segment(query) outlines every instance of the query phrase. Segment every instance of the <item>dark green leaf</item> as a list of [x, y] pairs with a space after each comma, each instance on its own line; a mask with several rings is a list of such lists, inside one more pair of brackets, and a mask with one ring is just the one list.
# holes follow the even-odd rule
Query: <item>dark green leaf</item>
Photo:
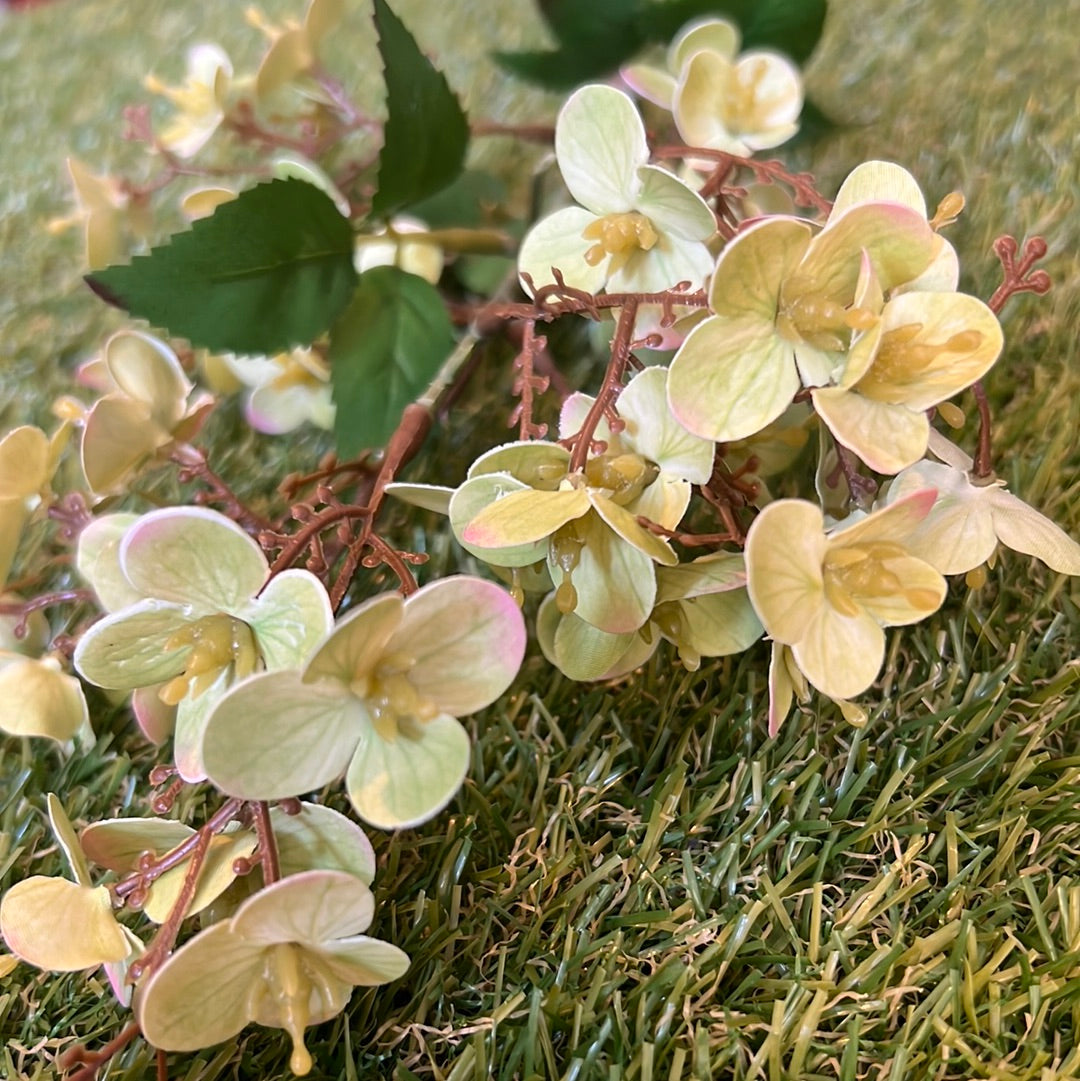
[[506, 184], [489, 173], [475, 170], [466, 170], [449, 186], [429, 198], [410, 206], [409, 213], [422, 220], [432, 229], [440, 229], [460, 227], [472, 228], [491, 224], [507, 198]]
[[823, 29], [828, 0], [759, 0], [750, 18], [742, 27], [744, 48], [770, 47], [785, 52], [795, 61], [800, 64], [806, 61], [816, 46]]
[[459, 103], [443, 77], [420, 50], [414, 39], [384, 0], [374, 0], [374, 16], [384, 68], [388, 114], [384, 129], [384, 142], [379, 161], [378, 189], [373, 201], [372, 212], [384, 217], [403, 207], [419, 201], [447, 186], [461, 172], [468, 142], [468, 124]]
[[104, 300], [195, 345], [215, 350], [249, 354], [270, 354], [311, 342], [328, 329], [347, 303], [358, 279], [352, 263], [353, 239], [351, 227], [328, 195], [311, 185], [293, 178], [262, 184], [245, 192], [145, 256], [137, 256], [130, 265], [111, 266], [86, 277], [88, 284]]
[[394, 431], [403, 409], [426, 389], [454, 345], [451, 324], [438, 292], [427, 281], [394, 267], [377, 267], [362, 274], [353, 300], [331, 331], [329, 355], [334, 399], [337, 407], [335, 429], [338, 452], [343, 457], [353, 457], [364, 448], [382, 446]]

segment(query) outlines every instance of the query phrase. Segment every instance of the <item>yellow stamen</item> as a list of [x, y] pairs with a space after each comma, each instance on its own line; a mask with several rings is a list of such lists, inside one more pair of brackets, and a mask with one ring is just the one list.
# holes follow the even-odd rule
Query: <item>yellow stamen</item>
[[659, 468], [639, 455], [630, 453], [616, 455], [605, 454], [590, 459], [585, 466], [586, 480], [590, 486], [610, 491], [612, 501], [620, 505], [627, 505], [659, 477]]
[[933, 217], [929, 222], [931, 228], [936, 231], [954, 223], [965, 207], [965, 199], [962, 193], [958, 191], [953, 191], [945, 196], [939, 204]]
[[649, 251], [658, 242], [659, 236], [649, 219], [637, 212], [611, 214], [593, 221], [581, 232], [584, 239], [598, 241], [584, 254], [585, 261], [591, 266], [596, 266], [609, 256], [614, 257], [613, 269], [624, 264], [635, 250]]
[[190, 650], [182, 673], [164, 685], [159, 692], [160, 699], [167, 704], [176, 705], [186, 697], [196, 698], [217, 681], [223, 670], [231, 666], [236, 679], [243, 678], [255, 670], [258, 660], [258, 653], [253, 633], [247, 623], [223, 613], [201, 618], [186, 625], [164, 642], [164, 651], [171, 652], [190, 646]]

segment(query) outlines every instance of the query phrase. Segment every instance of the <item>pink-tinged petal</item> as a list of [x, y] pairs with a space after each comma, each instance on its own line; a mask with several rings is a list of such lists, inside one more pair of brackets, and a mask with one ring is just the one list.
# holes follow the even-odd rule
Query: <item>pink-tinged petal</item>
[[111, 378], [120, 392], [126, 396], [146, 406], [154, 423], [168, 432], [184, 414], [186, 399], [192, 388], [173, 350], [163, 342], [147, 334], [135, 331], [121, 331], [111, 337], [104, 347], [104, 358]]
[[639, 249], [632, 251], [626, 263], [610, 274], [607, 285], [608, 292], [658, 293], [671, 289], [684, 282], [688, 282], [690, 291], [701, 289], [713, 268], [713, 258], [704, 242], [684, 238], [672, 233], [661, 233], [655, 245], [647, 251]]
[[840, 387], [822, 387], [812, 390], [811, 397], [816, 411], [835, 438], [872, 468], [881, 473], [894, 474], [918, 461], [925, 454], [929, 430], [929, 422], [924, 412], [916, 412], [904, 405], [889, 404], [865, 397], [856, 390], [848, 391]]
[[301, 385], [293, 385], [283, 389], [270, 385], [253, 389], [245, 405], [245, 417], [252, 428], [265, 434], [276, 435], [289, 433], [307, 422], [326, 431], [334, 425], [335, 410], [329, 386], [312, 387]]
[[131, 707], [137, 723], [144, 736], [155, 745], [162, 745], [174, 732], [176, 717], [176, 706], [164, 703], [160, 697], [160, 684], [137, 688], [132, 693]]
[[827, 545], [823, 529], [823, 517], [816, 505], [800, 500], [780, 500], [768, 505], [753, 522], [748, 533], [745, 551], [748, 590], [752, 603], [768, 634], [774, 639], [792, 645], [801, 639], [821, 608], [825, 606], [823, 563]]
[[297, 672], [285, 671], [258, 675], [237, 685], [220, 700], [206, 722], [200, 754], [207, 775], [224, 793], [247, 799], [284, 799], [317, 789], [343, 775], [363, 728], [370, 723], [361, 702], [335, 682], [302, 683]]
[[218, 923], [199, 933], [168, 958], [144, 983], [136, 1000], [136, 1012], [143, 1036], [155, 1047], [168, 1051], [189, 1051], [211, 1046], [235, 1035], [250, 1021], [251, 1007], [263, 982], [264, 950], [234, 934], [227, 923]]
[[152, 423], [148, 408], [142, 403], [118, 396], [108, 396], [99, 400], [86, 414], [81, 443], [81, 461], [88, 485], [95, 493], [107, 493], [114, 489], [127, 475], [168, 440], [168, 436]]
[[710, 51], [732, 59], [738, 54], [741, 39], [739, 30], [733, 23], [721, 18], [709, 18], [694, 21], [683, 27], [671, 42], [668, 55], [669, 65], [673, 71], [679, 72], [692, 56], [699, 51]]
[[383, 652], [387, 643], [402, 621], [403, 601], [399, 594], [387, 592], [363, 602], [345, 616], [315, 653], [305, 669], [303, 677], [305, 683], [321, 680], [331, 681], [339, 685], [339, 690], [360, 679], [370, 672]]
[[106, 612], [113, 612], [144, 599], [142, 594], [133, 588], [123, 572], [119, 554], [121, 542], [128, 528], [138, 520], [138, 515], [122, 513], [106, 515], [90, 522], [79, 534], [76, 556], [76, 568], [94, 591]]
[[766, 218], [742, 231], [723, 249], [710, 285], [709, 298], [711, 309], [717, 314], [730, 317], [754, 315], [764, 322], [773, 323], [776, 318], [782, 284], [793, 272], [805, 255], [811, 242], [812, 228], [806, 223], [793, 218]]
[[483, 473], [464, 482], [451, 497], [448, 508], [451, 527], [458, 542], [471, 554], [492, 566], [513, 567], [529, 566], [544, 558], [547, 548], [546, 538], [517, 545], [509, 545], [495, 549], [468, 544], [463, 533], [480, 513], [511, 493], [534, 491], [528, 485], [507, 473]]
[[476, 578], [454, 576], [431, 583], [406, 599], [400, 628], [386, 645], [386, 654], [406, 653], [416, 661], [407, 676], [420, 694], [434, 702], [439, 711], [460, 717], [489, 705], [504, 692], [516, 676], [524, 655], [527, 634], [520, 608], [506, 590], [496, 584]]
[[244, 611], [244, 618], [254, 633], [259, 653], [268, 670], [302, 667], [314, 650], [332, 630], [334, 622], [328, 594], [319, 579], [308, 571], [294, 568], [285, 571], [273, 577], [260, 594]]
[[735, 318], [714, 317], [694, 328], [672, 362], [668, 383], [669, 406], [676, 419], [691, 432], [706, 439], [728, 442], [754, 435], [783, 413], [800, 387], [792, 345], [777, 334], [774, 325], [751, 313]]
[[[586, 227], [597, 220], [596, 215], [577, 207], [569, 207], [558, 211], [539, 221], [523, 239], [518, 256], [518, 269], [520, 275], [529, 275], [535, 289], [555, 282], [554, 270], [558, 270], [568, 286], [595, 293], [602, 289], [607, 278], [609, 261], [606, 257], [594, 266], [585, 261], [585, 254], [595, 243], [582, 235]], [[533, 291], [523, 277], [522, 285], [528, 293]]]
[[676, 555], [668, 542], [656, 534], [646, 529], [637, 522], [636, 511], [632, 512], [590, 489], [589, 498], [598, 515], [618, 536], [656, 562], [668, 566], [676, 564], [678, 560]]
[[285, 878], [265, 888], [242, 904], [230, 922], [233, 933], [251, 943], [266, 945], [291, 942], [317, 947], [345, 937], [361, 933], [370, 925], [374, 912], [374, 898], [368, 886], [351, 875], [337, 871], [313, 870]]
[[385, 739], [371, 726], [365, 727], [346, 778], [346, 788], [351, 802], [361, 820], [381, 829], [411, 828], [432, 818], [447, 805], [459, 789], [468, 769], [471, 749], [468, 735], [458, 721], [443, 713], [428, 722], [418, 722], [408, 733], [400, 732], [392, 739]]
[[0, 441], [0, 501], [25, 499], [37, 493], [47, 479], [46, 475], [49, 452], [49, 441], [41, 430], [32, 426], [20, 426], [7, 433]]
[[903, 204], [914, 210], [923, 218], [927, 217], [926, 203], [918, 184], [910, 172], [895, 163], [878, 160], [872, 160], [861, 164], [851, 171], [841, 186], [834, 201], [830, 221], [858, 205], [873, 202], [889, 202]]
[[1056, 525], [1015, 496], [1002, 490], [993, 492], [991, 504], [994, 526], [1000, 541], [1012, 550], [1038, 558], [1053, 570], [1070, 575], [1080, 575], [1080, 545]]
[[937, 490], [937, 499], [928, 515], [904, 540], [904, 546], [915, 556], [927, 562], [944, 575], [964, 573], [988, 561], [997, 545], [991, 502], [997, 488], [977, 488], [971, 485], [965, 472], [932, 461], [921, 461], [899, 474], [888, 490], [888, 501], [893, 502], [914, 492], [931, 488]]
[[489, 504], [472, 519], [462, 532], [462, 540], [478, 549], [495, 549], [516, 547], [541, 541], [569, 522], [579, 518], [589, 510], [590, 505], [587, 491], [583, 488], [566, 488], [551, 492], [528, 489], [513, 492]]
[[868, 515], [849, 525], [842, 524], [830, 532], [828, 544], [844, 546], [882, 541], [901, 543], [912, 533], [931, 511], [936, 500], [936, 490], [931, 488], [913, 492]]
[[884, 292], [917, 276], [929, 266], [937, 249], [937, 239], [924, 217], [914, 210], [900, 203], [861, 203], [832, 221], [811, 243], [799, 271], [797, 281], [792, 283], [791, 296], [809, 291], [831, 301], [847, 305], [852, 301], [861, 266], [861, 252], [865, 250], [868, 254], [881, 287]]
[[884, 660], [885, 640], [884, 631], [868, 613], [846, 617], [827, 603], [817, 608], [798, 641], [791, 646], [795, 661], [811, 683], [821, 692], [833, 698], [851, 698], [865, 691], [876, 679]]
[[636, 191], [636, 169], [647, 161], [649, 153], [644, 126], [634, 104], [626, 94], [611, 87], [593, 84], [579, 88], [565, 103], [556, 121], [555, 152], [564, 181], [574, 199], [595, 214], [604, 215], [632, 210]]
[[670, 110], [676, 84], [674, 77], [661, 69], [644, 64], [631, 64], [620, 69], [620, 76], [634, 93], [660, 107]]
[[107, 961], [120, 961], [129, 954], [128, 943], [112, 912], [111, 895], [106, 887], [82, 886], [64, 879], [35, 876], [18, 882], [7, 891], [0, 902], [0, 930], [11, 952], [26, 962], [48, 971], [69, 972], [95, 967]]
[[[536, 625], [538, 640], [545, 657], [567, 677], [579, 681], [589, 681], [607, 678], [640, 637], [636, 632], [613, 634], [599, 630], [572, 613], [565, 615], [559, 612], [552, 594], [542, 602]], [[654, 651], [660, 638], [654, 634], [651, 647]]]
[[[654, 563], [652, 558], [624, 540], [597, 515], [591, 514], [583, 518], [577, 528], [583, 542], [577, 567], [572, 572], [572, 583], [577, 593], [576, 615], [598, 629], [612, 633], [635, 631], [646, 622], [653, 608], [656, 592]], [[564, 573], [549, 555], [548, 564], [553, 582], [557, 587], [563, 583]]]
[[258, 543], [226, 516], [206, 508], [183, 506], [155, 511], [145, 515], [127, 531], [121, 545], [120, 558], [124, 572], [133, 587], [147, 596], [190, 606], [200, 614], [240, 612], [263, 586], [268, 573], [267, 561]]
[[120, 925], [129, 948], [128, 956], [118, 962], [107, 962], [102, 966], [116, 1000], [124, 1007], [130, 1007], [135, 985], [127, 979], [130, 965], [144, 953], [144, 943], [126, 927]]
[[166, 643], [188, 625], [191, 617], [185, 606], [147, 599], [104, 618], [84, 632], [74, 653], [74, 665], [81, 675], [90, 682], [109, 689], [126, 690], [162, 683], [182, 672], [191, 649], [191, 644], [166, 649]]
[[716, 217], [706, 202], [683, 181], [659, 166], [645, 165], [638, 169], [641, 190], [636, 201], [636, 209], [647, 217], [657, 228], [659, 232], [672, 234], [685, 239], [702, 242], [709, 240], [716, 231]]
[[620, 435], [621, 443], [659, 466], [663, 472], [676, 478], [698, 484], [706, 483], [711, 475], [715, 448], [711, 440], [695, 436], [676, 420], [667, 405], [668, 371], [661, 367], [648, 367], [633, 378], [619, 396], [616, 408], [625, 425]]
[[51, 659], [39, 660], [28, 658], [20, 658], [0, 668], [0, 730], [15, 736], [47, 737], [61, 743], [69, 741], [89, 723], [88, 709], [79, 680], [62, 672], [57, 662]]

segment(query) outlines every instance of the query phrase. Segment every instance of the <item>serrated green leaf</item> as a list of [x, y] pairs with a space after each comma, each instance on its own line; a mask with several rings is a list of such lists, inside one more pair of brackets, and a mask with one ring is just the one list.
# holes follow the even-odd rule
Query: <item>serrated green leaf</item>
[[382, 445], [394, 431], [403, 409], [426, 389], [454, 344], [450, 321], [437, 291], [427, 281], [394, 267], [377, 267], [363, 274], [351, 304], [332, 329], [329, 354], [336, 415], [335, 430], [339, 455], [354, 457], [362, 448]]
[[219, 207], [214, 214], [127, 265], [112, 266], [87, 276], [86, 281], [102, 299], [197, 346], [238, 353], [271, 354], [311, 342], [330, 327], [347, 303], [358, 279], [352, 263], [353, 240], [351, 227], [326, 194], [314, 186], [293, 178], [262, 183]]
[[374, 213], [383, 217], [423, 199], [446, 187], [461, 172], [468, 143], [468, 123], [458, 101], [441, 73], [433, 65], [385, 1], [374, 0], [374, 17], [387, 92], [387, 118], [384, 128], [384, 144], [379, 159], [378, 189], [371, 205]]

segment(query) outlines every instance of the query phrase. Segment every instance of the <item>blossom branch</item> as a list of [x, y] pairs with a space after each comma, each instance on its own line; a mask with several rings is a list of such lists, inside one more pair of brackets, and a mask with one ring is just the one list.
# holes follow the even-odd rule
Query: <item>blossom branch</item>
[[547, 337], [535, 335], [536, 320], [526, 320], [521, 348], [512, 365], [517, 372], [511, 390], [521, 398], [510, 414], [509, 427], [519, 423], [519, 439], [524, 440], [544, 437], [548, 429], [547, 425], [534, 423], [532, 416], [534, 393], [544, 393], [550, 385], [549, 378], [534, 374], [534, 365], [537, 354], [546, 348]]
[[178, 479], [184, 483], [200, 481], [208, 486], [210, 492], [199, 492], [195, 494], [195, 502], [203, 506], [212, 502], [221, 504], [224, 513], [250, 532], [272, 529], [272, 523], [246, 506], [224, 481], [210, 467], [204, 453], [198, 448], [190, 444], [182, 444], [175, 447], [169, 459], [179, 466]]
[[141, 1032], [139, 1025], [133, 1021], [99, 1050], [94, 1052], [88, 1051], [84, 1045], [76, 1045], [62, 1055], [59, 1062], [60, 1069], [65, 1072], [77, 1067], [81, 1067], [68, 1077], [66, 1081], [94, 1081], [100, 1068], [105, 1065], [117, 1054], [131, 1043]]

